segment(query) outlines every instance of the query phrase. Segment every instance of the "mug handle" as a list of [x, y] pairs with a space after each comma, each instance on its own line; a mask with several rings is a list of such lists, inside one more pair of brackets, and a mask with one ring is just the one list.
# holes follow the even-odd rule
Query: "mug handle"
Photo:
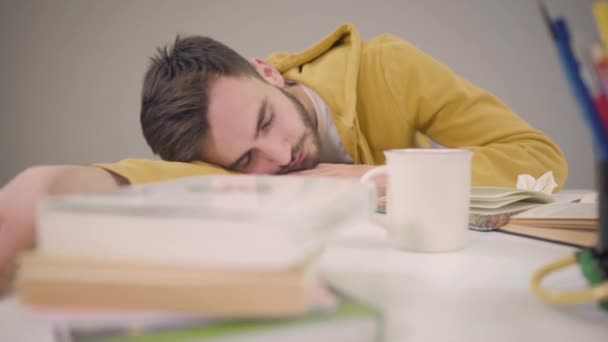
[[[382, 174], [386, 174], [388, 170], [387, 165], [383, 165], [372, 169], [368, 171], [360, 178], [360, 182], [363, 183], [370, 182], [375, 177]], [[385, 228], [385, 229], [389, 229], [389, 224], [387, 214], [379, 214], [373, 213], [370, 219], [375, 223]]]
[[372, 169], [368, 171], [360, 178], [360, 182], [363, 183], [369, 182], [372, 178], [378, 176], [378, 175], [387, 173], [388, 169], [387, 170], [387, 165], [383, 165]]

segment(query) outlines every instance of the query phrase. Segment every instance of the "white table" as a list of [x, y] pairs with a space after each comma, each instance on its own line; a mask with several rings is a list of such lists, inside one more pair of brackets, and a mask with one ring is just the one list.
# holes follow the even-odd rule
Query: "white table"
[[[386, 309], [386, 336], [388, 341], [461, 341], [465, 342], [540, 341], [564, 342], [583, 341], [608, 341], [608, 313], [599, 309], [595, 304], [576, 307], [554, 307], [538, 300], [529, 289], [529, 278], [538, 267], [574, 252], [573, 248], [495, 232], [488, 233], [470, 232], [470, 241], [467, 248], [456, 253], [426, 254], [406, 252], [388, 247], [382, 231], [361, 228], [329, 249], [323, 260], [322, 270], [334, 284], [368, 302]], [[571, 268], [548, 279], [546, 286], [563, 287], [586, 286], [586, 282], [577, 268]]]
[[[382, 229], [369, 225], [363, 225], [333, 242], [321, 260], [321, 270], [335, 286], [373, 305], [385, 308], [385, 333], [387, 341], [461, 341], [465, 342], [540, 341], [564, 342], [583, 341], [608, 341], [608, 312], [601, 311], [594, 305], [575, 307], [554, 307], [540, 301], [532, 295], [528, 286], [531, 273], [542, 265], [573, 253], [573, 248], [503, 234], [470, 232], [470, 242], [466, 249], [454, 253], [426, 254], [409, 253], [392, 248], [387, 244]], [[0, 301], [0, 341], [39, 342], [53, 341], [50, 330], [45, 324], [27, 321], [13, 297]], [[585, 286], [585, 282], [577, 269], [573, 268], [549, 279], [547, 283], [566, 287]]]

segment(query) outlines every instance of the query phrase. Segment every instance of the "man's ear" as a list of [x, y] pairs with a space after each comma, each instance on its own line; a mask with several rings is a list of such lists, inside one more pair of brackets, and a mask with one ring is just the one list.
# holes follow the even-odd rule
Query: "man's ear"
[[251, 64], [262, 78], [275, 85], [281, 87], [285, 87], [285, 82], [283, 76], [279, 73], [277, 69], [273, 67], [260, 58], [255, 57], [250, 59]]

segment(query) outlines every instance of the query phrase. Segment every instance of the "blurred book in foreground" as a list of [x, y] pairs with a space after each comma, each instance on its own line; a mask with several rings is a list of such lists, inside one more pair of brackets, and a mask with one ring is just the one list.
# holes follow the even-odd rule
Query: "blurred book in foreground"
[[51, 197], [39, 207], [37, 218], [37, 249], [21, 257], [17, 280], [17, 295], [22, 304], [40, 317], [52, 318], [61, 338], [76, 342], [85, 341], [376, 341], [380, 329], [375, 313], [353, 301], [341, 301], [328, 287], [316, 271], [317, 260], [326, 242], [343, 229], [360, 220], [367, 220], [374, 210], [375, 187], [350, 180], [280, 176], [201, 176], [126, 188], [110, 192]]
[[220, 268], [185, 267], [90, 260], [76, 258], [45, 256], [38, 254], [31, 254], [22, 258], [17, 284], [19, 298], [23, 304], [33, 306], [78, 309], [95, 308], [99, 309], [162, 310], [201, 315], [208, 318], [241, 317], [272, 317], [301, 314], [315, 309], [332, 307], [334, 303], [333, 297], [315, 273], [315, 257], [307, 263], [291, 269], [279, 270], [228, 270]]
[[341, 299], [339, 304], [334, 310], [312, 312], [294, 317], [269, 319], [259, 319], [205, 320], [195, 321], [182, 318], [170, 320], [170, 316], [165, 316], [166, 320], [155, 318], [152, 324], [150, 316], [127, 315], [119, 322], [120, 314], [115, 314], [115, 318], [109, 321], [111, 314], [105, 315], [106, 323], [97, 319], [88, 322], [82, 319], [70, 320], [64, 316], [61, 320], [56, 319], [55, 334], [58, 342], [159, 342], [163, 341], [180, 342], [203, 342], [212, 341], [217, 342], [258, 341], [262, 342], [283, 341], [297, 342], [302, 341], [328, 342], [338, 341], [361, 342], [380, 342], [382, 338], [382, 319], [378, 312], [364, 305], [348, 299]]
[[184, 266], [190, 265], [231, 268], [281, 269], [302, 263], [321, 249], [326, 240], [354, 221], [368, 219], [375, 208], [375, 187], [352, 180], [282, 176], [240, 176], [200, 176], [128, 188], [111, 192], [62, 196], [49, 199], [39, 208], [37, 216], [37, 252], [47, 255], [55, 255]]

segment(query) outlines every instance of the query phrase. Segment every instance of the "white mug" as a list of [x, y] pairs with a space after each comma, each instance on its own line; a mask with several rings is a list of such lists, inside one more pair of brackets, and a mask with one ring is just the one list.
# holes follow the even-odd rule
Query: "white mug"
[[465, 247], [468, 227], [472, 152], [464, 149], [455, 149], [440, 148], [436, 149], [393, 149], [384, 152], [387, 164], [370, 170], [361, 177], [361, 182], [366, 182], [380, 174], [387, 174], [386, 219], [378, 222], [387, 228], [390, 240], [400, 248], [412, 251], [425, 252], [442, 252], [458, 250]]

